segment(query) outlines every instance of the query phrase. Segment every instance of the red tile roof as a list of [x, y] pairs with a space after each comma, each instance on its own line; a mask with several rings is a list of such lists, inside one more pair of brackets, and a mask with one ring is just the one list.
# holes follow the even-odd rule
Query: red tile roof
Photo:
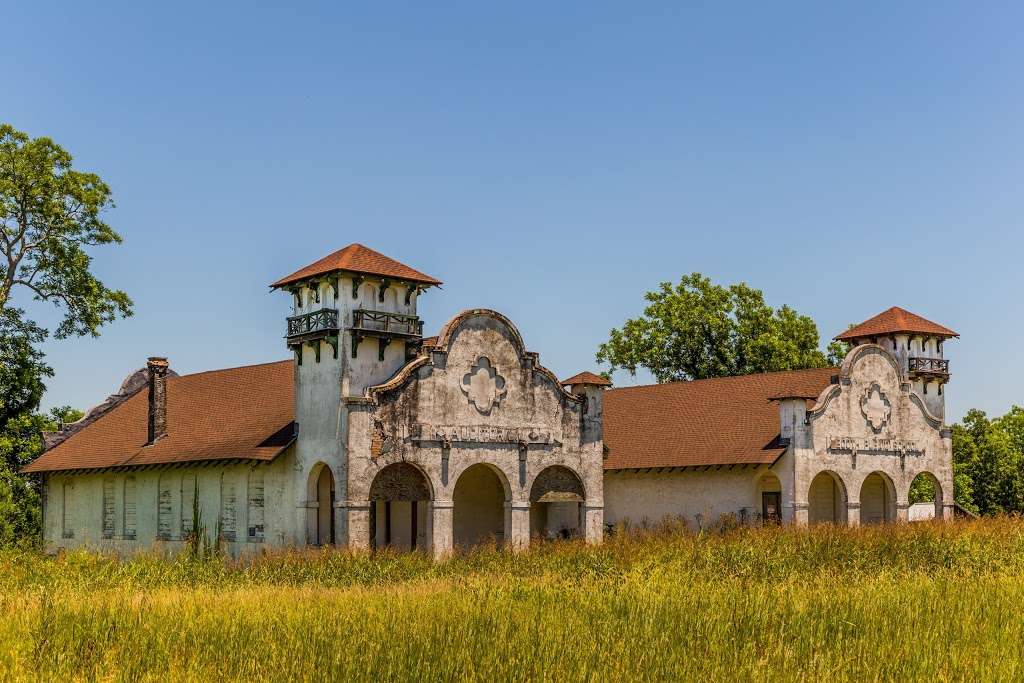
[[604, 465], [605, 470], [737, 464], [760, 464], [773, 462], [786, 450], [779, 440], [780, 425], [779, 406], [770, 399], [775, 396], [816, 396], [830, 384], [836, 368], [821, 368], [623, 388], [607, 390], [604, 395], [604, 436], [607, 455]]
[[398, 279], [428, 285], [441, 285], [440, 281], [360, 244], [353, 243], [273, 283], [272, 288], [280, 287], [315, 276], [341, 271]]
[[861, 338], [882, 335], [901, 333], [924, 334], [942, 337], [958, 337], [959, 333], [898, 307], [893, 307], [836, 336], [834, 340], [843, 341], [849, 341]]
[[25, 468], [26, 473], [231, 459], [272, 460], [289, 445], [293, 437], [293, 363], [287, 361], [200, 373], [167, 378], [167, 435], [151, 446], [147, 446], [148, 390], [138, 392], [45, 453]]
[[[24, 469], [27, 473], [237, 459], [272, 460], [291, 443], [293, 432], [293, 364], [288, 361], [172, 377], [167, 380], [168, 435], [152, 446], [146, 446], [147, 432], [148, 392], [140, 391], [51, 449]], [[785, 450], [779, 442], [779, 410], [773, 396], [817, 396], [830, 382], [837, 369], [826, 368], [606, 390], [604, 397], [604, 436], [608, 453], [604, 469], [619, 469], [773, 462]]]
[[584, 371], [560, 382], [564, 386], [583, 385], [606, 386], [612, 386], [612, 382], [605, 378], [589, 371]]

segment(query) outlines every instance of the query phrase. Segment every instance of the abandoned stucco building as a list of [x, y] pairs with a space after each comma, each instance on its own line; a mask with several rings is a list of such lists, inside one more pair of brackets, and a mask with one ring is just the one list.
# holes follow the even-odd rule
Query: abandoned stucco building
[[513, 323], [494, 310], [467, 310], [447, 322], [436, 337], [424, 338], [416, 300], [440, 281], [360, 245], [350, 245], [272, 284], [293, 299], [285, 338], [293, 357], [287, 361], [177, 376], [164, 358], [153, 358], [84, 419], [49, 437], [48, 450], [25, 470], [41, 475], [44, 488], [44, 540], [49, 549], [89, 546], [125, 552], [155, 544], [174, 550], [201, 526], [237, 554], [271, 547], [325, 544], [426, 549], [436, 554], [487, 541], [525, 548], [533, 539], [573, 534], [597, 543], [607, 525], [677, 516], [698, 527], [730, 514], [741, 520], [775, 519], [803, 524], [827, 521], [852, 524], [908, 519], [908, 490], [917, 475], [934, 483], [936, 517], [952, 515], [951, 435], [944, 425], [944, 385], [949, 375], [942, 343], [957, 333], [898, 308], [891, 309], [840, 335], [852, 348], [841, 367], [613, 389], [608, 381], [587, 371], [560, 382], [528, 348]]

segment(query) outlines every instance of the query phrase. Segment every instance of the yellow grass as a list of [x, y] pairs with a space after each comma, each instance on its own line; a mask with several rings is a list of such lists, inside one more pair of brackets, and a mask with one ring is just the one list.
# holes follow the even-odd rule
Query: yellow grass
[[699, 536], [668, 532], [612, 539], [599, 549], [571, 543], [551, 545], [518, 556], [489, 550], [435, 564], [423, 556], [357, 555], [341, 552], [278, 554], [249, 563], [174, 561], [148, 556], [122, 563], [81, 552], [55, 559], [26, 554], [0, 554], [0, 667], [5, 679], [214, 680], [532, 680], [570, 681], [673, 680], [720, 681], [751, 680], [1020, 680], [1024, 629], [1024, 523], [1006, 519], [948, 525], [895, 526], [872, 529], [763, 529]]

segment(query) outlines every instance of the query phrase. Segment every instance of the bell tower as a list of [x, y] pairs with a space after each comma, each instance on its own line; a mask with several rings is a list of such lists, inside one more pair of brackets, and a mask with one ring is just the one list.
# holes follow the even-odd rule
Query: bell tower
[[845, 342], [853, 346], [868, 343], [878, 344], [894, 355], [907, 381], [911, 382], [913, 391], [919, 395], [932, 415], [944, 420], [945, 410], [945, 386], [950, 379], [949, 362], [944, 355], [945, 342], [952, 338], [959, 338], [959, 333], [898, 307], [893, 307], [835, 337], [835, 340]]
[[295, 388], [296, 462], [299, 473], [295, 482], [299, 508], [306, 507], [306, 543], [345, 543], [345, 530], [342, 517], [333, 509], [346, 499], [348, 424], [344, 402], [361, 398], [366, 387], [381, 383], [397, 372], [418, 350], [422, 341], [423, 324], [417, 314], [417, 299], [425, 290], [442, 282], [362, 245], [353, 243], [273, 283], [271, 289], [289, 292], [293, 309], [287, 320], [285, 342], [294, 355]]

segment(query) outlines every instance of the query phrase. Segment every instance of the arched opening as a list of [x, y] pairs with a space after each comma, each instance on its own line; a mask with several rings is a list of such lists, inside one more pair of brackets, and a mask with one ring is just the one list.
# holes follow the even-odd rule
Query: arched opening
[[410, 463], [402, 462], [386, 466], [377, 473], [370, 488], [370, 516], [369, 527], [371, 548], [391, 547], [402, 550], [413, 550], [425, 546], [429, 527], [428, 518], [432, 497], [428, 481], [421, 471]]
[[579, 476], [569, 468], [561, 466], [551, 466], [541, 471], [535, 479], [530, 491], [530, 536], [545, 539], [568, 538], [580, 535], [584, 527], [582, 518], [585, 499], [585, 489]]
[[860, 523], [866, 525], [883, 523], [895, 519], [895, 489], [890, 479], [885, 475], [879, 472], [873, 472], [866, 477], [861, 487], [860, 496]]
[[810, 524], [829, 523], [846, 523], [846, 497], [845, 490], [840, 479], [833, 472], [823, 471], [814, 477], [808, 491], [808, 520]]
[[936, 477], [931, 473], [926, 471], [918, 474], [911, 483], [908, 494], [910, 506], [908, 515], [909, 521], [920, 521], [943, 518], [943, 494], [941, 486]]
[[321, 546], [335, 543], [334, 516], [333, 512], [335, 495], [335, 488], [333, 475], [329, 466], [321, 463], [312, 470], [309, 483], [311, 504], [308, 527], [308, 533], [312, 543]]
[[498, 471], [490, 465], [480, 463], [469, 466], [458, 478], [453, 495], [453, 531], [454, 543], [457, 547], [464, 548], [486, 544], [500, 546], [504, 543], [506, 510], [505, 504], [509, 499], [506, 485]]
[[760, 516], [763, 524], [778, 524], [782, 522], [781, 499], [781, 484], [778, 478], [774, 473], [768, 472], [761, 476], [758, 482], [758, 500]]

